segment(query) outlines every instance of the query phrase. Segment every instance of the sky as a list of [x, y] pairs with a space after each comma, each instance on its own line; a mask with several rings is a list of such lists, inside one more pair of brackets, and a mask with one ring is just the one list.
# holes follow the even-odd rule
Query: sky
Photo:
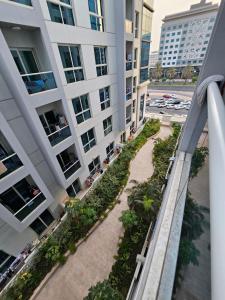
[[[190, 5], [195, 4], [200, 2], [200, 0], [154, 0], [154, 9], [153, 20], [152, 41], [152, 48], [151, 46], [152, 51], [156, 51], [158, 50], [161, 31], [162, 20], [166, 15], [184, 11], [189, 10], [190, 6]], [[220, 2], [219, 1], [219, 0], [211, 0], [211, 2], [216, 3]], [[206, 2], [210, 2], [209, 0]]]

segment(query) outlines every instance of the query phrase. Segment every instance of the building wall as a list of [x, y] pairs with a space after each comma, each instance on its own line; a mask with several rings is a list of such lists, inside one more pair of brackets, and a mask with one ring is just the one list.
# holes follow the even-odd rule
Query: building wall
[[[107, 156], [106, 148], [112, 141], [117, 145], [121, 140], [121, 134], [126, 131], [126, 139], [131, 135], [131, 125], [136, 128], [142, 125], [143, 119], [139, 119], [141, 97], [146, 97], [148, 80], [139, 86], [141, 50], [140, 52], [143, 0], [103, 0], [104, 33], [91, 29], [88, 1], [78, 0], [71, 0], [75, 26], [66, 25], [52, 22], [46, 0], [32, 1], [32, 7], [5, 0], [0, 2], [0, 19], [1, 23], [0, 38], [0, 129], [13, 151], [19, 158], [23, 166], [0, 180], [0, 203], [2, 193], [27, 176], [31, 176], [37, 186], [44, 195], [46, 200], [30, 213], [23, 221], [19, 221], [7, 208], [0, 204], [0, 250], [14, 256], [21, 252], [27, 244], [39, 237], [29, 226], [47, 209], [54, 218], [58, 218], [64, 209], [62, 204], [68, 197], [66, 190], [77, 178], [81, 184], [81, 188], [85, 188], [85, 181], [89, 174], [88, 166], [98, 155], [102, 164]], [[27, 90], [10, 51], [13, 48], [20, 49], [25, 48], [33, 49], [41, 72], [53, 72], [57, 88], [30, 95]], [[41, 122], [38, 116], [50, 110], [56, 110], [64, 115], [70, 129], [71, 135], [53, 147], [50, 142]], [[79, 46], [85, 80], [68, 84], [65, 75], [59, 51], [58, 45]], [[79, 160], [81, 167], [66, 180], [57, 158], [58, 154], [71, 147]], [[91, 118], [80, 124], [77, 123], [72, 101], [75, 97], [88, 94]], [[97, 78], [94, 50], [94, 46], [102, 46], [107, 47], [107, 60], [108, 74]], [[126, 71], [126, 42], [132, 42], [132, 56], [135, 48], [138, 49], [136, 68]], [[82, 144], [81, 135], [94, 127], [96, 145], [91, 150], [85, 153]], [[139, 12], [139, 35], [136, 39], [133, 33], [125, 33], [125, 20], [127, 15], [133, 23], [135, 19], [135, 11]], [[99, 89], [110, 86], [111, 107], [101, 111]], [[103, 120], [112, 115], [113, 131], [104, 137]], [[126, 78], [131, 78], [132, 84], [132, 98], [126, 102]], [[132, 105], [132, 113], [135, 99], [135, 109], [130, 122], [126, 124], [126, 107]], [[136, 77], [136, 85], [133, 84], [133, 77]], [[61, 1], [52, 1], [59, 4]]]
[[190, 14], [191, 10], [186, 13], [184, 13], [182, 17], [174, 15], [171, 19], [168, 15], [169, 18], [165, 17], [164, 22], [162, 26], [159, 50], [159, 60], [164, 68], [173, 67], [182, 67], [189, 64], [193, 66], [201, 66], [205, 56], [207, 49], [208, 44], [215, 21], [217, 12], [214, 5], [210, 12], [207, 5], [207, 9], [208, 10], [204, 11], [204, 5], [202, 9], [199, 13], [194, 14]]

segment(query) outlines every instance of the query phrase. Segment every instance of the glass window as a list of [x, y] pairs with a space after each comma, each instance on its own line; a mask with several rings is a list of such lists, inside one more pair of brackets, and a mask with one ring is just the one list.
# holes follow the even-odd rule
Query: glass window
[[82, 65], [80, 55], [80, 51], [79, 46], [65, 46], [67, 45], [61, 46], [62, 45], [58, 46], [65, 74], [67, 81], [67, 83], [70, 83], [84, 80], [83, 68]]
[[110, 87], [107, 87], [100, 89], [99, 92], [101, 107], [101, 110], [104, 110], [108, 108], [109, 106], [110, 108]]
[[72, 9], [72, 5], [71, 7], [70, 1], [59, 1], [62, 2], [58, 4], [48, 1], [47, 2], [47, 3], [51, 19], [51, 21], [64, 24], [70, 25], [74, 26], [74, 19]]
[[72, 98], [72, 102], [74, 110], [76, 117], [77, 123], [79, 124], [91, 118], [91, 114], [89, 106], [88, 95], [88, 94], [77, 97], [73, 99]]
[[145, 41], [142, 41], [141, 48], [141, 67], [145, 67], [149, 65], [149, 57], [150, 47], [150, 43]]
[[114, 152], [114, 142], [113, 142], [109, 144], [110, 145], [106, 147], [106, 150], [107, 158], [111, 158], [109, 157], [113, 156]]
[[102, 5], [102, 1], [100, 0], [90, 0], [88, 1], [89, 7], [90, 19], [91, 27], [93, 30], [102, 31], [103, 33], [104, 29], [103, 14]]
[[10, 256], [10, 255], [5, 253], [4, 251], [0, 250], [0, 274], [2, 274], [7, 271], [7, 270], [14, 261], [16, 258], [14, 256]]
[[17, 49], [11, 49], [11, 53], [13, 57], [19, 71], [21, 75], [25, 74], [38, 73], [39, 71], [39, 69], [32, 49], [21, 50]]
[[141, 96], [140, 105], [139, 120], [140, 121], [143, 119], [144, 115], [144, 101], [145, 95], [143, 95]]
[[143, 68], [145, 69], [141, 69], [140, 72], [140, 83], [147, 81], [149, 78], [149, 72], [148, 68]]
[[99, 156], [97, 157], [88, 165], [89, 171], [91, 176], [95, 175], [101, 168], [101, 166]]
[[106, 51], [106, 47], [96, 47], [95, 45], [94, 49], [95, 59], [96, 64], [96, 68], [97, 76], [100, 76], [107, 75], [107, 66]]
[[109, 117], [104, 120], [103, 119], [103, 124], [104, 134], [105, 136], [109, 134], [111, 131], [112, 133], [112, 116]]
[[132, 105], [130, 105], [126, 107], [126, 124], [130, 123], [131, 121], [131, 117]]
[[81, 134], [82, 145], [83, 143], [84, 152], [88, 152], [90, 149], [96, 145], [96, 142], [94, 132], [94, 128], [91, 129], [82, 135]]
[[54, 219], [50, 212], [47, 210], [45, 210], [34, 222], [30, 224], [30, 227], [39, 235], [41, 235], [48, 227], [49, 226], [54, 222]]
[[72, 184], [72, 185], [67, 188], [67, 192], [70, 197], [76, 197], [76, 196], [81, 190], [80, 182], [79, 179], [76, 179]]

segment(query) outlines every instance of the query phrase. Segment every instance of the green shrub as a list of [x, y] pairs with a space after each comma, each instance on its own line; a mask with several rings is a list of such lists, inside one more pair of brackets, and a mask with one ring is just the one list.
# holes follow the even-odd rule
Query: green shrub
[[107, 280], [106, 280], [101, 283], [96, 283], [98, 284], [94, 287], [89, 288], [89, 292], [88, 296], [83, 299], [86, 300], [122, 300], [124, 299], [121, 294], [117, 291], [113, 289]]
[[123, 226], [125, 229], [126, 230], [132, 229], [134, 226], [138, 224], [138, 218], [135, 212], [131, 210], [125, 210], [127, 211], [123, 211], [121, 217], [119, 219], [123, 224]]

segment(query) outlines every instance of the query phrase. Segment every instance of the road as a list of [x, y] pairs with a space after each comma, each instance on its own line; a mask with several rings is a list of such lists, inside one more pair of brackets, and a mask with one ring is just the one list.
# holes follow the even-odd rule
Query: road
[[171, 109], [167, 109], [166, 107], [164, 108], [151, 107], [147, 106], [146, 108], [146, 112], [149, 113], [157, 113], [164, 112], [164, 114], [173, 115], [186, 115], [188, 114], [188, 110], [184, 109], [179, 110]]

